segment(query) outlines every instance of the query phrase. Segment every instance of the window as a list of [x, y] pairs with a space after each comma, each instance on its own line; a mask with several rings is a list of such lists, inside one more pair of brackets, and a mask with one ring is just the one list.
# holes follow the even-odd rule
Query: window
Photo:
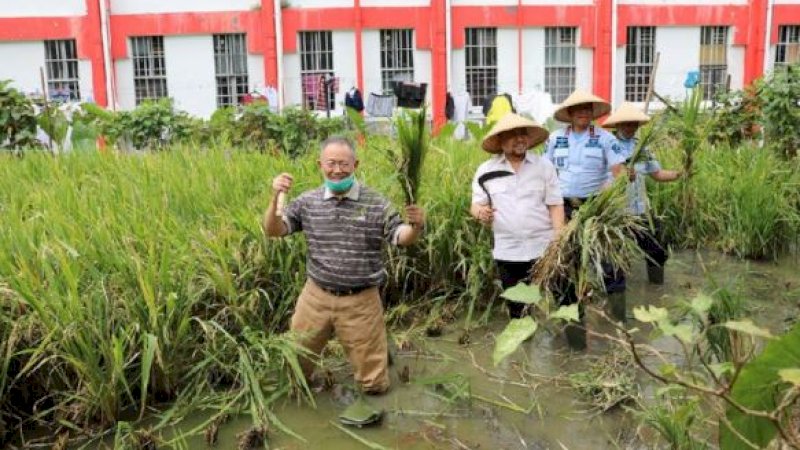
[[775, 68], [784, 68], [792, 64], [800, 63], [800, 25], [794, 25], [790, 26], [779, 26], [779, 41], [776, 47]]
[[168, 97], [163, 36], [150, 36], [146, 37], [131, 37], [131, 47], [134, 72], [134, 83], [136, 104], [138, 105], [146, 100], [163, 98]]
[[57, 101], [80, 100], [80, 95], [78, 65], [76, 46], [76, 42], [73, 38], [69, 40], [48, 40], [44, 41], [45, 47], [45, 60], [47, 83], [48, 97]]
[[483, 105], [485, 101], [497, 93], [497, 28], [468, 28], [465, 30], [466, 36], [465, 48], [466, 56], [466, 87], [471, 96], [474, 105]]
[[329, 90], [326, 105], [324, 92], [320, 91], [325, 88], [320, 82], [320, 78], [333, 75], [333, 58], [332, 31], [310, 31], [299, 33], [300, 47], [301, 69], [303, 104], [305, 108], [323, 110], [335, 108], [334, 88]]
[[643, 102], [645, 99], [651, 75], [655, 54], [655, 44], [656, 32], [655, 27], [628, 27], [627, 32], [627, 40], [625, 66], [625, 100], [635, 102]]
[[559, 27], [557, 28], [545, 28], [545, 91], [551, 94], [553, 102], [561, 104], [575, 88], [576, 66], [576, 28]]
[[727, 44], [728, 28], [721, 26], [701, 27], [700, 56], [700, 84], [703, 91], [703, 99], [708, 100], [713, 99], [717, 92], [725, 90], [727, 86]]
[[217, 103], [218, 107], [237, 105], [241, 102], [242, 98], [248, 91], [248, 75], [246, 45], [246, 39], [244, 34], [223, 34], [213, 36], [217, 94]]
[[414, 77], [413, 46], [413, 31], [410, 29], [401, 29], [397, 30], [380, 30], [382, 87], [384, 91], [391, 91], [393, 86], [393, 82], [413, 82]]

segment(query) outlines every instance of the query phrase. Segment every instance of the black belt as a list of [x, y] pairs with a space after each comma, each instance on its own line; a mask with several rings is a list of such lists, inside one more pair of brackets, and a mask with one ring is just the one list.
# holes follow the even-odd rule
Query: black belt
[[578, 208], [579, 207], [584, 203], [586, 202], [587, 198], [568, 197], [564, 197], [564, 202], [568, 204], [574, 208]]
[[345, 296], [352, 296], [375, 286], [362, 286], [358, 287], [337, 289], [324, 287], [318, 284], [318, 287], [325, 292], [338, 297]]

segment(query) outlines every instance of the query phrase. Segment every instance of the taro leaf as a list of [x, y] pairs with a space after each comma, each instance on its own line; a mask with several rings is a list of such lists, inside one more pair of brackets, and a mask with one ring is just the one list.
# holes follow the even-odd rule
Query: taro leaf
[[520, 344], [533, 335], [539, 325], [530, 317], [527, 316], [523, 318], [511, 320], [504, 330], [497, 338], [493, 355], [493, 361], [495, 367], [505, 358], [514, 352]]
[[524, 283], [520, 283], [504, 291], [501, 295], [501, 297], [514, 302], [528, 304], [539, 304], [542, 298], [538, 285], [531, 285]]
[[668, 336], [673, 336], [685, 343], [691, 343], [693, 339], [693, 330], [690, 324], [683, 324], [673, 325], [667, 320], [658, 322], [658, 326], [663, 333]]
[[691, 309], [701, 316], [705, 317], [713, 304], [713, 299], [705, 294], [700, 294], [691, 301]]
[[639, 321], [647, 323], [658, 322], [668, 322], [668, 312], [665, 308], [661, 308], [648, 305], [647, 308], [639, 307], [634, 308], [634, 317]]
[[[762, 353], [745, 365], [732, 389], [731, 395], [733, 399], [745, 408], [768, 412], [774, 410], [788, 386], [781, 382], [781, 371], [785, 369], [797, 369], [800, 365], [800, 324], [796, 324], [787, 334], [768, 342]], [[749, 416], [732, 407], [728, 407], [726, 415], [731, 424], [743, 437], [761, 448], [766, 447], [775, 436], [777, 431], [773, 424], [767, 419]], [[724, 450], [733, 449], [746, 449], [751, 448], [742, 442], [726, 425], [720, 424], [720, 448]]]
[[579, 311], [578, 304], [576, 303], [566, 306], [562, 306], [556, 311], [549, 316], [550, 319], [562, 319], [566, 321], [575, 322], [579, 322]]
[[800, 386], [800, 368], [792, 368], [788, 369], [784, 369], [777, 371], [782, 381], [792, 384], [796, 386]]
[[737, 331], [754, 336], [770, 339], [774, 337], [768, 330], [762, 328], [756, 327], [750, 319], [746, 319], [741, 321], [729, 321], [724, 323], [723, 326], [731, 330]]

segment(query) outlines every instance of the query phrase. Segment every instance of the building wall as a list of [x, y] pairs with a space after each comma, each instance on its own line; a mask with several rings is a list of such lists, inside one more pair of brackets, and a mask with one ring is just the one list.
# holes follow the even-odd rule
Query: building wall
[[618, 4], [649, 5], [728, 5], [744, 5], [748, 3], [748, 0], [700, 0], [702, 1], [694, 0], [618, 0]]
[[522, 40], [523, 44], [523, 71], [523, 91], [534, 90], [544, 91], [545, 87], [545, 72], [544, 68], [545, 60], [545, 54], [544, 50], [545, 44], [545, 33], [543, 28], [525, 28], [523, 32]]
[[253, 9], [260, 6], [260, 0], [171, 0], [167, 1], [161, 0], [110, 0], [110, 9], [112, 14], [142, 14], [165, 13], [196, 12], [244, 11]]
[[331, 8], [354, 7], [354, 0], [288, 0], [289, 6], [292, 8]]
[[[12, 80], [11, 86], [25, 93], [41, 92], [40, 68], [44, 68], [45, 62], [45, 53], [43, 41], [27, 41], [23, 42], [0, 42], [0, 61], [6, 62], [0, 65], [0, 80], [8, 79]], [[15, 62], [13, 64], [7, 63], [11, 61]]]
[[430, 6], [430, 0], [361, 0], [360, 4], [363, 7], [407, 7]]
[[497, 85], [498, 93], [502, 92], [507, 93], [517, 93], [519, 89], [518, 78], [519, 80], [519, 64], [518, 57], [519, 53], [518, 30], [505, 28], [499, 28], [497, 31], [497, 65], [498, 71]]
[[684, 82], [689, 71], [699, 70], [700, 40], [700, 27], [656, 27], [656, 52], [661, 53], [654, 88], [660, 95], [676, 99], [685, 99], [685, 91]]
[[47, 17], [70, 16], [81, 16], [87, 13], [86, 3], [85, 0], [0, 0], [0, 17]]
[[212, 36], [168, 36], [164, 38], [164, 46], [167, 70], [167, 83], [169, 95], [174, 101], [174, 105], [177, 109], [189, 112], [194, 115], [207, 118], [216, 110], [216, 83]]
[[[369, 92], [381, 93], [382, 89], [381, 65], [380, 52], [380, 30], [374, 29], [370, 29], [362, 32], [363, 75], [363, 97], [367, 99]], [[416, 68], [417, 59], [415, 54], [415, 66]], [[349, 84], [346, 89], [350, 88]]]

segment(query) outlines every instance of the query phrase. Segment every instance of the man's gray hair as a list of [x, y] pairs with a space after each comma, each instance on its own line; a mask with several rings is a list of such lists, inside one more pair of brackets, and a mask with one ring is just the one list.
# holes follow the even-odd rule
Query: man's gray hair
[[352, 154], [354, 160], [357, 159], [357, 156], [355, 147], [351, 140], [343, 136], [338, 135], [334, 135], [327, 138], [320, 144], [320, 158], [322, 158], [322, 152], [330, 145], [341, 145], [345, 146], [349, 148]]

